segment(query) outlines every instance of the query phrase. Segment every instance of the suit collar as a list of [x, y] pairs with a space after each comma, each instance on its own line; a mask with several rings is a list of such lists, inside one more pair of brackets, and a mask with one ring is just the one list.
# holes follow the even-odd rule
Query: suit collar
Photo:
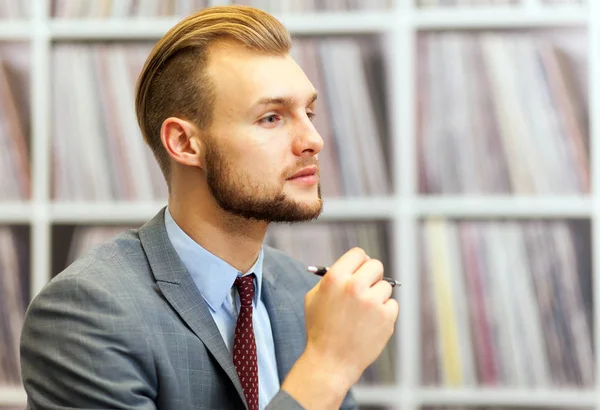
[[262, 283], [263, 249], [261, 248], [257, 261], [247, 272], [241, 272], [225, 261], [207, 250], [190, 237], [175, 221], [166, 207], [164, 214], [166, 231], [170, 242], [180, 259], [192, 278], [203, 297], [213, 312], [219, 310], [229, 294], [236, 278], [247, 273], [253, 273], [256, 277], [255, 305], [258, 305], [258, 301], [261, 297]]
[[153, 274], [158, 286], [167, 300], [191, 329], [202, 341], [223, 369], [233, 383], [241, 398], [245, 401], [243, 391], [231, 356], [210, 313], [206, 303], [200, 294], [192, 278], [178, 256], [169, 240], [164, 223], [164, 207], [155, 217], [139, 229], [139, 235], [142, 246], [147, 257]]
[[298, 302], [298, 287], [294, 280], [294, 275], [290, 272], [286, 272], [290, 267], [285, 268], [279, 264], [269, 248], [265, 248], [265, 254], [263, 270], [263, 301], [268, 312], [275, 344], [275, 352], [280, 383], [282, 383], [292, 367], [304, 350], [306, 338], [304, 320], [303, 303]]

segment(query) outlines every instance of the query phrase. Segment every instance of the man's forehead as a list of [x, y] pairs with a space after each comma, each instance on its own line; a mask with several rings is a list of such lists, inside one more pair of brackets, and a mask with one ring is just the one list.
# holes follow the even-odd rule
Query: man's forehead
[[298, 95], [298, 99], [304, 97], [299, 94], [312, 94], [315, 90], [303, 71], [296, 63], [290, 55], [270, 55], [256, 52], [238, 45], [234, 46], [228, 45], [215, 49], [210, 55], [208, 67], [208, 72], [216, 88], [217, 96], [222, 95], [247, 103], [249, 98], [253, 103], [258, 98], [270, 96]]

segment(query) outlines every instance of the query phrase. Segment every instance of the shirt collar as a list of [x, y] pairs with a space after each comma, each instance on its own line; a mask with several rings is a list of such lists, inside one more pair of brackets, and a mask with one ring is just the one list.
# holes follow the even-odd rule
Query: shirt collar
[[165, 213], [165, 225], [168, 237], [179, 257], [190, 274], [202, 296], [213, 311], [218, 310], [228, 296], [236, 277], [251, 273], [255, 273], [255, 290], [254, 300], [255, 306], [261, 296], [263, 259], [264, 258], [262, 245], [256, 263], [244, 274], [220, 258], [206, 250], [186, 234], [175, 222], [167, 206]]

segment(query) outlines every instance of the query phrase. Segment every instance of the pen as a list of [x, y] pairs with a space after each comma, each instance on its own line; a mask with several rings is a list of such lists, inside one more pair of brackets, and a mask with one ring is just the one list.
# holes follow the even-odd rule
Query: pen
[[[308, 265], [307, 270], [319, 276], [324, 276], [327, 272], [329, 268], [330, 267], [316, 266], [309, 266]], [[397, 286], [401, 286], [401, 283], [391, 278], [385, 277], [381, 278], [389, 283], [393, 287]]]

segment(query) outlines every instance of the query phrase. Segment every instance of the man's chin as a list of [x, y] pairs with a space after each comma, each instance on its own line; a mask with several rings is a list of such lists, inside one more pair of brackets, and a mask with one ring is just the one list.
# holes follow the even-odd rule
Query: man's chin
[[317, 198], [310, 201], [306, 201], [298, 205], [298, 215], [305, 215], [304, 221], [314, 220], [320, 216], [322, 212], [323, 208], [323, 203], [321, 198]]
[[273, 222], [285, 222], [289, 223], [300, 222], [308, 222], [316, 219], [322, 214], [323, 204], [321, 198], [316, 197], [309, 200], [292, 200], [284, 207], [279, 207], [272, 209], [270, 221]]
[[309, 200], [297, 200], [288, 197], [281, 201], [248, 203], [244, 204], [220, 203], [222, 209], [232, 214], [251, 220], [251, 219], [271, 223], [284, 223], [307, 222], [317, 219], [321, 214], [323, 207], [321, 197], [313, 198]]
[[320, 189], [315, 186], [315, 191], [291, 192], [285, 192], [286, 201], [289, 204], [293, 204], [299, 208], [303, 208], [307, 210], [320, 210], [323, 205]]

